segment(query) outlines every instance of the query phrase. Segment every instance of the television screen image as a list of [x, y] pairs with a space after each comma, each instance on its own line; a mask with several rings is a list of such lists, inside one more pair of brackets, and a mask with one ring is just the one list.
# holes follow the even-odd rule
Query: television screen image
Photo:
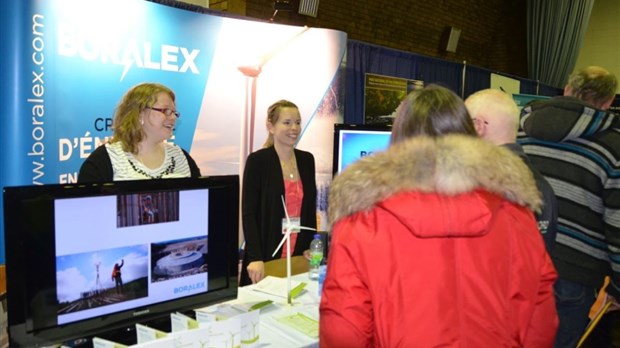
[[124, 302], [148, 297], [148, 249], [146, 244], [126, 247], [60, 256], [56, 257], [56, 290], [58, 305], [58, 323], [62, 324], [107, 313], [112, 309], [103, 307], [116, 305]]
[[[208, 271], [208, 265], [206, 262], [206, 255], [208, 251], [208, 237], [200, 237], [181, 240], [168, 241], [160, 243], [152, 243], [151, 248], [152, 282], [156, 282], [177, 279], [175, 278], [188, 277], [197, 274], [203, 273]], [[205, 283], [198, 281], [195, 285], [201, 287]]]
[[147, 193], [124, 195], [117, 196], [117, 207], [119, 215], [119, 227], [131, 226], [166, 222], [179, 221], [179, 197], [178, 192], [147, 192]]
[[236, 297], [238, 241], [239, 176], [232, 175], [195, 179], [178, 179], [129, 181], [104, 184], [4, 187], [5, 211], [5, 241], [7, 249], [7, 297], [10, 344], [17, 346], [35, 346], [59, 344], [70, 340], [108, 335], [119, 343], [133, 344], [109, 333], [134, 327], [136, 322], [155, 321], [169, 323], [169, 313], [175, 311], [191, 313], [193, 309]]
[[391, 131], [390, 127], [367, 125], [339, 124], [335, 124], [334, 129], [334, 174], [340, 172], [352, 163], [363, 157], [371, 155], [376, 152], [383, 151], [388, 148], [390, 141]]

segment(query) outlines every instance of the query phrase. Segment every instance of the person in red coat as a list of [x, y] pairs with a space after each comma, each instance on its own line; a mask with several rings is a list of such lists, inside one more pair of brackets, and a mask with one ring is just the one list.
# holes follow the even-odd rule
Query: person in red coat
[[335, 177], [330, 189], [328, 213], [333, 232], [320, 306], [320, 345], [326, 347], [552, 347], [558, 323], [552, 287], [557, 276], [532, 213], [540, 209], [542, 201], [531, 172], [520, 158], [509, 150], [478, 138], [473, 124], [461, 99], [446, 88], [430, 85], [410, 93], [397, 110], [390, 147], [386, 151], [363, 158]]

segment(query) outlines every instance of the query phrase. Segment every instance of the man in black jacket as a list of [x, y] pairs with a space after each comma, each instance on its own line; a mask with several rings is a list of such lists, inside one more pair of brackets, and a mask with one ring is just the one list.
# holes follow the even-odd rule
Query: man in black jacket
[[533, 166], [521, 147], [516, 141], [519, 122], [519, 109], [511, 96], [504, 92], [494, 89], [485, 89], [475, 93], [466, 99], [465, 104], [473, 120], [478, 134], [483, 138], [497, 145], [504, 146], [520, 156], [533, 173], [538, 189], [542, 193], [544, 204], [543, 209], [535, 214], [539, 229], [542, 235], [548, 252], [552, 251], [555, 243], [557, 219], [557, 203], [552, 187], [540, 172]]

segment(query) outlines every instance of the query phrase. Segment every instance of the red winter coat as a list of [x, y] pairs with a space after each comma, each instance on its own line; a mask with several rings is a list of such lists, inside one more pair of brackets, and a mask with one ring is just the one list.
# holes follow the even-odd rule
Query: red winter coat
[[320, 347], [551, 347], [558, 324], [552, 288], [556, 275], [531, 211], [517, 202], [537, 208], [541, 201], [532, 176], [520, 159], [506, 150], [474, 138], [458, 136], [447, 136], [435, 139], [419, 138], [357, 163], [335, 179], [330, 190], [330, 221], [335, 221], [320, 309]]

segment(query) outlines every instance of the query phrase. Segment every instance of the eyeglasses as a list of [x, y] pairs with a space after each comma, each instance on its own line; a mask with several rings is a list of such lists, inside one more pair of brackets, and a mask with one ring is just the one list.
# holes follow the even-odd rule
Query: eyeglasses
[[165, 108], [146, 107], [146, 109], [149, 109], [161, 112], [162, 113], [167, 116], [171, 116], [172, 115], [176, 116], [176, 118], [178, 118], [182, 115], [180, 113], [171, 109]]

